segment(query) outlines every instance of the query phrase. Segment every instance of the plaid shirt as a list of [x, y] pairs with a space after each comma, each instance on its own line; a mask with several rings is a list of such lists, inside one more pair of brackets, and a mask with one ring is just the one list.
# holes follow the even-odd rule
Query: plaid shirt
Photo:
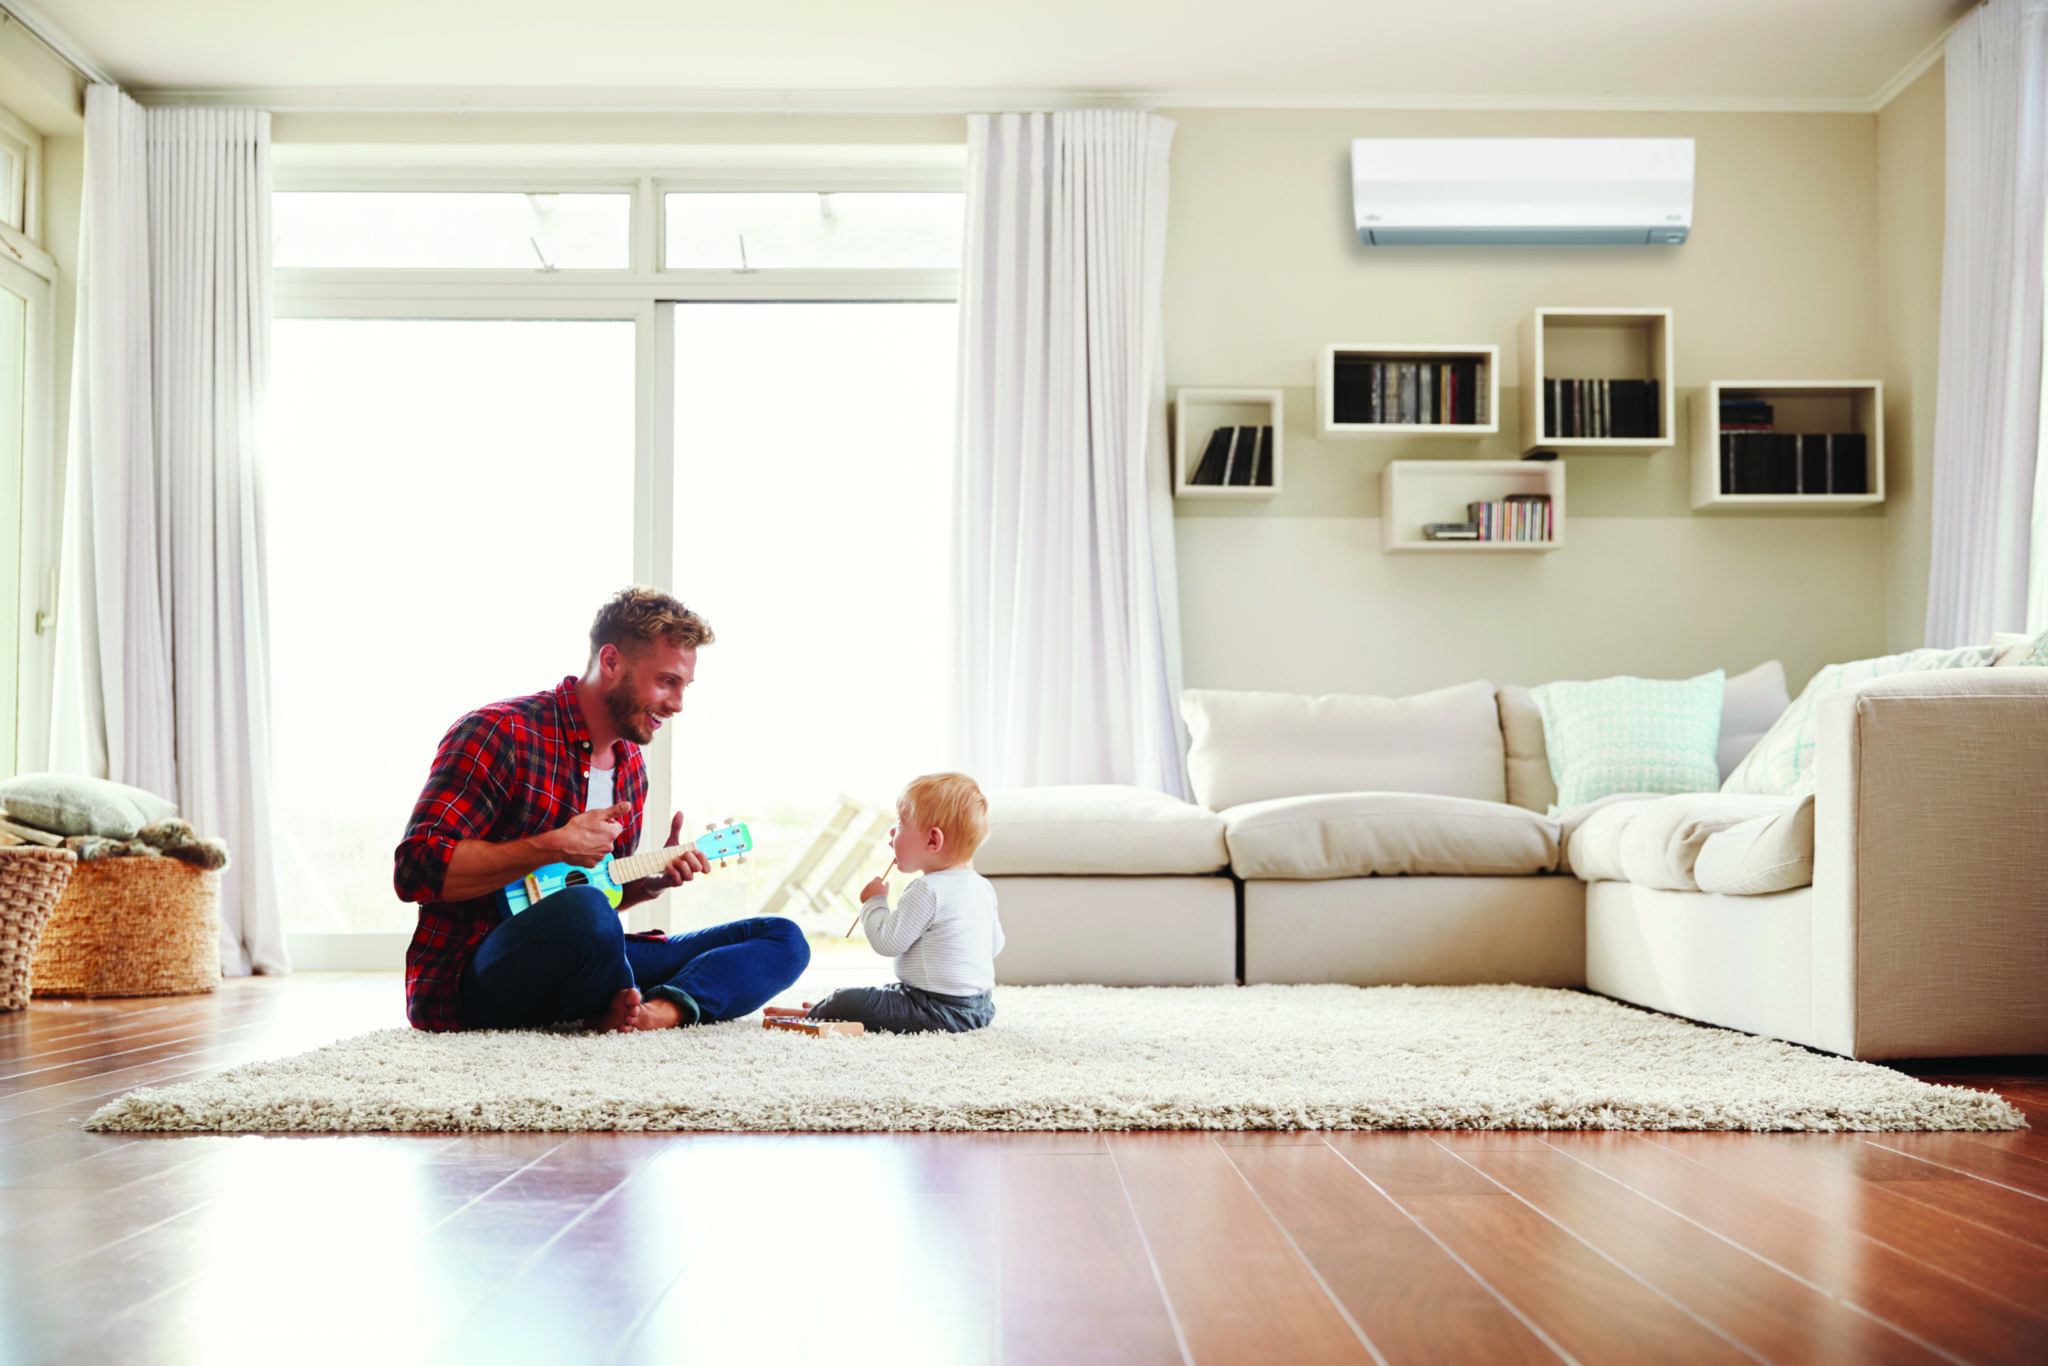
[[[446, 1031], [463, 1029], [459, 983], [480, 942], [504, 919], [503, 897], [496, 891], [465, 901], [442, 901], [440, 891], [457, 841], [477, 839], [500, 844], [558, 829], [586, 808], [590, 741], [577, 700], [575, 675], [552, 690], [491, 704], [463, 716], [444, 736], [395, 858], [394, 884], [401, 900], [421, 903], [418, 923], [406, 957], [407, 1014], [415, 1028]], [[645, 766], [638, 746], [622, 740], [615, 744], [614, 801], [630, 802], [632, 813], [613, 848], [616, 856], [631, 854], [640, 836], [646, 787]]]

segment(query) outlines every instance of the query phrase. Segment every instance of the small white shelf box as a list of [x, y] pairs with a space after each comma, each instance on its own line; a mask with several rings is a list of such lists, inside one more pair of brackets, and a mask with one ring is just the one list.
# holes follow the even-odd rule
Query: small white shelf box
[[[1692, 508], [1725, 511], [1788, 509], [1818, 511], [1867, 507], [1884, 503], [1883, 386], [1880, 380], [1815, 381], [1714, 381], [1693, 398], [1691, 416]], [[1862, 433], [1866, 438], [1866, 494], [1729, 494], [1722, 489], [1719, 414], [1723, 397], [1761, 398], [1772, 404], [1775, 431], [1785, 433]]]
[[[1520, 327], [1521, 426], [1523, 450], [1547, 449], [1590, 452], [1648, 452], [1674, 445], [1675, 417], [1672, 311], [1668, 309], [1631, 309], [1548, 307], [1537, 309]], [[1543, 429], [1545, 378], [1656, 380], [1659, 386], [1659, 436], [1636, 438], [1556, 438]]]
[[[1173, 408], [1174, 493], [1177, 498], [1230, 500], [1271, 500], [1281, 492], [1283, 467], [1282, 448], [1284, 408], [1283, 390], [1275, 389], [1183, 387], [1176, 392]], [[1221, 426], [1269, 426], [1273, 429], [1272, 478], [1270, 485], [1197, 485], [1190, 482], [1212, 432]]]
[[[1333, 344], [1323, 347], [1317, 363], [1317, 435], [1328, 438], [1363, 439], [1382, 437], [1442, 436], [1479, 437], [1499, 432], [1499, 380], [1498, 347], [1487, 345], [1419, 345]], [[1479, 363], [1479, 391], [1483, 396], [1486, 421], [1471, 423], [1376, 423], [1340, 422], [1336, 420], [1336, 371], [1341, 362], [1436, 362], [1473, 360]]]
[[[1546, 552], [1563, 546], [1565, 538], [1565, 469], [1562, 461], [1395, 460], [1382, 468], [1381, 507], [1383, 550], [1388, 553]], [[1429, 523], [1465, 521], [1468, 502], [1497, 500], [1509, 494], [1549, 494], [1552, 510], [1552, 539], [1545, 541], [1430, 541], [1423, 536], [1423, 527]]]

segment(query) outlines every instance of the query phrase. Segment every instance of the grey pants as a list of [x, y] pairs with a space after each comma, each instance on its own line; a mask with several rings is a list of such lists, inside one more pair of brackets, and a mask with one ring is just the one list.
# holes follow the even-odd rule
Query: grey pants
[[900, 981], [879, 987], [842, 988], [832, 992], [809, 1009], [809, 1019], [861, 1022], [871, 1032], [967, 1032], [987, 1026], [995, 1016], [991, 993], [983, 992], [968, 996], [948, 995], [924, 990]]

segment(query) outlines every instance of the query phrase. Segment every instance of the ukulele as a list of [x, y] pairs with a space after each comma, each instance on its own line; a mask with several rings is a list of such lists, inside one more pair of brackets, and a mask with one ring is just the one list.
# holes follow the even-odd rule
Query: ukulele
[[665, 846], [622, 858], [607, 854], [596, 866], [584, 867], [568, 863], [549, 864], [502, 888], [508, 915], [517, 914], [549, 895], [569, 887], [592, 884], [604, 892], [614, 909], [621, 905], [624, 884], [660, 873], [692, 847], [722, 864], [729, 857], [742, 859], [754, 847], [747, 825], [729, 820], [724, 826], [712, 827], [692, 844]]

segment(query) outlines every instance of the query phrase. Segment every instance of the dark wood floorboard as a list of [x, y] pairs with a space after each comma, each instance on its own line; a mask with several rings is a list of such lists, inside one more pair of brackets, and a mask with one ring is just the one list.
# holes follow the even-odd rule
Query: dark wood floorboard
[[[159, 1136], [86, 1134], [80, 1121], [118, 1095], [404, 1023], [395, 974], [315, 974], [232, 982], [207, 997], [40, 1003], [0, 1020], [0, 1362], [73, 1363], [621, 1363], [649, 1359], [825, 1366], [1080, 1366], [1272, 1363], [2021, 1362], [2048, 1360], [2048, 1141], [2041, 1132], [1841, 1135], [1449, 1133]], [[1996, 1091], [2048, 1126], [2048, 1061], [1912, 1065], [1926, 1080]]]

